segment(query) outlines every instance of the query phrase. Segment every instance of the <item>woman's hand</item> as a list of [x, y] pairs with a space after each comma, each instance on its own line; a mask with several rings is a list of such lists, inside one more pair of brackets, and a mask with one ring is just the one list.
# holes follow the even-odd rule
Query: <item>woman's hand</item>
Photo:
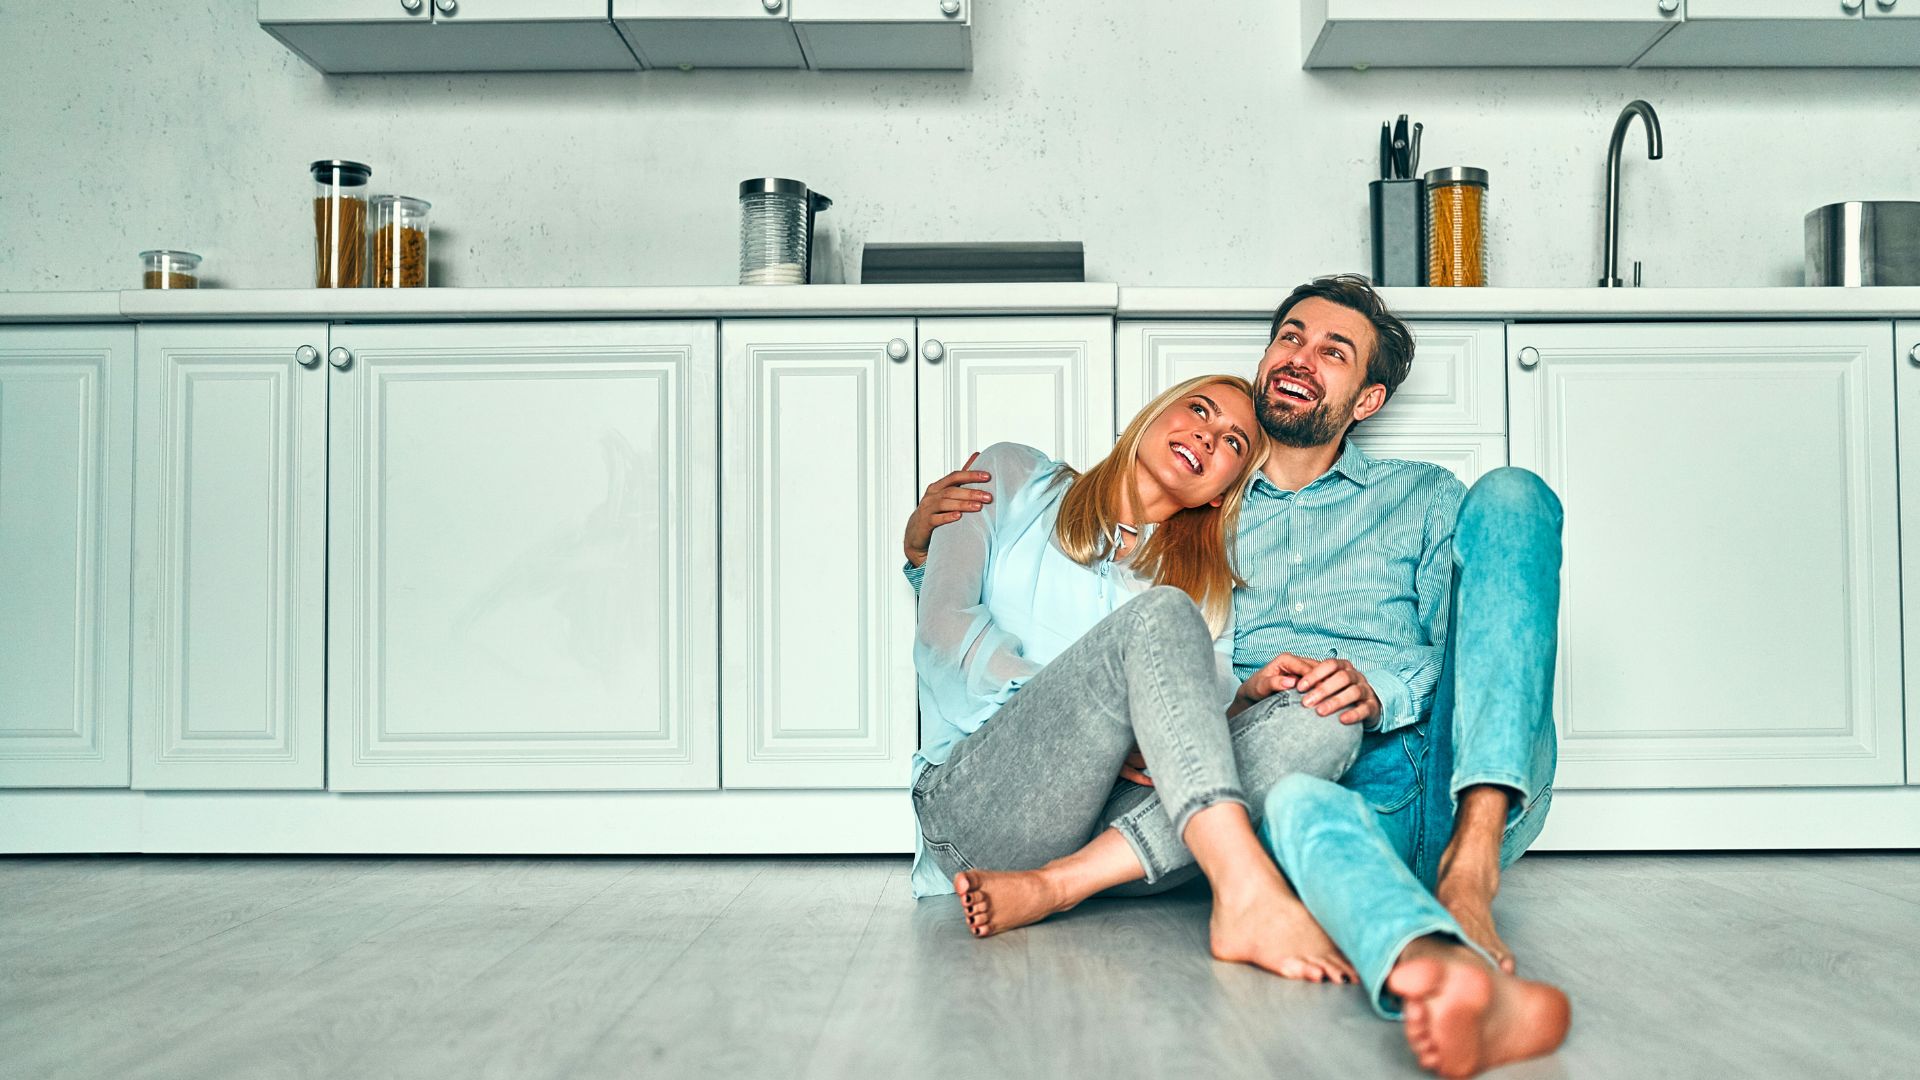
[[1143, 754], [1136, 745], [1126, 758], [1120, 773], [1121, 778], [1142, 786], [1154, 786], [1153, 780], [1145, 773], [1146, 765]]
[[908, 564], [917, 567], [924, 564], [934, 529], [958, 520], [963, 513], [976, 512], [993, 499], [989, 493], [966, 488], [960, 485], [991, 482], [991, 474], [983, 471], [968, 471], [978, 455], [977, 451], [968, 458], [965, 466], [937, 480], [926, 488], [922, 498], [909, 518], [903, 539], [903, 548]]
[[1227, 714], [1234, 716], [1261, 700], [1283, 690], [1293, 690], [1302, 694], [1302, 703], [1324, 717], [1342, 709], [1340, 721], [1347, 724], [1368, 723], [1380, 716], [1381, 704], [1364, 675], [1348, 660], [1336, 658], [1318, 660], [1283, 652], [1242, 683]]

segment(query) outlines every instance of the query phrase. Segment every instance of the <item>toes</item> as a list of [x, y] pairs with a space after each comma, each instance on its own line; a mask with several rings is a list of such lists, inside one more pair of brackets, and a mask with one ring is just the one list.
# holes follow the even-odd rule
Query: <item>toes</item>
[[1498, 965], [1503, 972], [1509, 975], [1516, 975], [1517, 967], [1515, 959], [1511, 954], [1503, 954], [1498, 957]]

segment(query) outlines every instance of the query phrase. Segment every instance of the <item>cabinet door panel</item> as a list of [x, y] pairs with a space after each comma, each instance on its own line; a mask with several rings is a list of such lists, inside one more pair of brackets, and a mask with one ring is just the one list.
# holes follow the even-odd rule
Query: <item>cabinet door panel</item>
[[1904, 602], [1904, 652], [1906, 732], [1906, 779], [1909, 784], [1920, 784], [1920, 320], [1897, 324], [1895, 338], [1898, 429], [1902, 558], [1901, 562]]
[[[1858, 19], [1861, 15], [1860, 11], [1847, 12], [1838, 0], [1687, 0], [1685, 16], [1690, 21], [1821, 20]], [[1874, 0], [1861, 0], [1865, 6], [1872, 7]]]
[[328, 348], [325, 324], [162, 325], [141, 327], [136, 519], [133, 787], [149, 789], [268, 788], [317, 789], [323, 786], [324, 634], [327, 379], [324, 363], [309, 369], [296, 362], [296, 350], [311, 346], [317, 359]]
[[336, 327], [332, 343], [350, 350], [351, 364], [332, 373], [329, 622], [329, 787], [346, 790], [470, 790], [711, 787], [717, 784], [714, 397], [715, 330], [711, 322]]
[[125, 787], [129, 784], [128, 622], [135, 335], [130, 328], [0, 327], [0, 719], [0, 787]]
[[[1367, 435], [1396, 434], [1502, 435], [1505, 430], [1505, 381], [1502, 369], [1505, 329], [1501, 324], [1432, 322], [1409, 324], [1417, 345], [1410, 374], [1387, 405], [1359, 429]], [[1268, 343], [1268, 321], [1125, 322], [1119, 331], [1117, 432], [1154, 394], [1184, 379], [1210, 373], [1234, 374], [1253, 379]]]
[[1371, 433], [1364, 427], [1354, 435], [1354, 442], [1370, 456], [1428, 462], [1447, 468], [1469, 486], [1488, 472], [1507, 465], [1507, 440], [1502, 436], [1486, 436], [1441, 434]]
[[[969, 454], [998, 441], [1022, 442], [1084, 470], [1105, 455], [1114, 442], [1112, 320], [1103, 317], [922, 319], [919, 323], [919, 397], [921, 480], [926, 483], [962, 465]], [[938, 345], [940, 360], [928, 360], [927, 348]]]
[[430, 0], [425, 5], [433, 10], [432, 56], [423, 56], [417, 69], [489, 71], [631, 70], [639, 66], [610, 19], [607, 0], [459, 0], [451, 12], [441, 10]]
[[889, 340], [913, 340], [913, 320], [732, 320], [723, 327], [725, 390], [722, 431], [725, 688], [723, 692], [724, 783], [728, 787], [904, 787], [917, 741], [916, 684], [912, 661], [914, 597], [900, 573], [900, 532], [915, 503], [914, 362], [887, 357]]
[[760, 0], [613, 0], [611, 11], [614, 22], [642, 63], [649, 67], [802, 68], [806, 62], [784, 5], [770, 13]]
[[1561, 787], [1633, 787], [1887, 784], [1901, 780], [1892, 364], [1887, 324], [1830, 324], [1515, 327], [1511, 344], [1533, 368], [1512, 368], [1512, 460], [1545, 476], [1566, 506], [1560, 666], [1556, 687]]

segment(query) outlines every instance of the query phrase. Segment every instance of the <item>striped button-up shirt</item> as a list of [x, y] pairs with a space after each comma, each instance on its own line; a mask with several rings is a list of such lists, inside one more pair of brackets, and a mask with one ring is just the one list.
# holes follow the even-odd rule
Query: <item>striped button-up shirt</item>
[[1368, 680], [1383, 705], [1376, 730], [1391, 731], [1425, 718], [1440, 676], [1450, 604], [1453, 530], [1466, 487], [1446, 469], [1429, 463], [1371, 458], [1348, 440], [1333, 468], [1297, 492], [1283, 490], [1262, 475], [1256, 478], [1243, 507], [1237, 542], [1236, 565], [1247, 586], [1234, 592], [1234, 667], [1244, 680], [1281, 652], [1317, 659], [1337, 657], [1349, 660]]

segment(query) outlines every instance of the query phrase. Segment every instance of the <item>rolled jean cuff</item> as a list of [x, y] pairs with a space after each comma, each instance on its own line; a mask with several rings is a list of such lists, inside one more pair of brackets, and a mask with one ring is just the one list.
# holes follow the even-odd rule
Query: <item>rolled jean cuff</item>
[[[1143, 868], [1146, 884], [1154, 884], [1165, 874], [1188, 864], [1192, 860], [1182, 857], [1185, 853], [1158, 852], [1138, 824], [1141, 813], [1165, 813], [1162, 804], [1147, 802], [1124, 815], [1112, 825], [1130, 845]], [[1187, 825], [1198, 812], [1223, 803], [1237, 804], [1251, 812], [1251, 806], [1239, 789], [1228, 787], [1200, 793], [1190, 800], [1179, 816], [1174, 819], [1176, 836], [1183, 837]]]
[[[1391, 1021], [1403, 1019], [1398, 997], [1387, 990], [1386, 983], [1401, 955], [1412, 942], [1428, 935], [1443, 935], [1475, 952], [1497, 971], [1499, 965], [1486, 950], [1466, 937], [1453, 919], [1435, 919], [1430, 924], [1408, 931], [1393, 946], [1387, 957], [1367, 986], [1370, 1003], [1378, 1015]], [[1388, 1001], [1389, 995], [1394, 998], [1392, 1005]]]
[[1515, 821], [1534, 800], [1538, 792], [1531, 780], [1517, 773], [1494, 769], [1481, 769], [1466, 773], [1456, 769], [1451, 788], [1451, 797], [1456, 807], [1461, 793], [1471, 787], [1480, 786], [1497, 786], [1511, 789], [1519, 793], [1519, 798], [1509, 807], [1508, 822]]

